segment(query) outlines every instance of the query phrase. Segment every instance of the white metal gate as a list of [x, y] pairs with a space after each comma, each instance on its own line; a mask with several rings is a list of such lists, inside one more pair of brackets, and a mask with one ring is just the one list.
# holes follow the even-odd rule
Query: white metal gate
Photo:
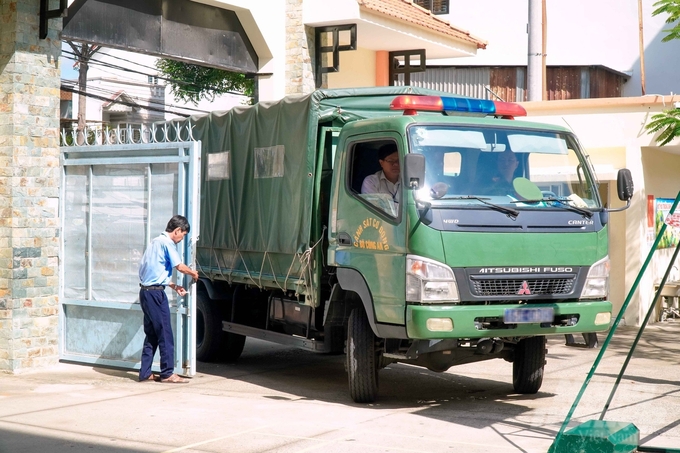
[[[139, 302], [138, 263], [148, 243], [164, 230], [169, 219], [176, 214], [187, 216], [191, 226], [190, 233], [179, 246], [184, 263], [193, 267], [199, 228], [200, 142], [192, 141], [191, 125], [183, 127], [166, 125], [163, 129], [149, 128], [89, 131], [86, 135], [91, 142], [81, 146], [61, 146], [62, 180], [60, 198], [61, 237], [60, 242], [60, 284], [59, 350], [61, 360], [139, 370], [144, 335], [143, 316]], [[174, 291], [167, 289], [175, 339], [175, 373], [192, 376], [195, 372], [195, 291], [189, 290], [188, 296], [178, 297]], [[62, 143], [76, 143], [75, 135], [62, 133]], [[159, 370], [158, 354], [154, 359], [153, 371]], [[184, 286], [189, 289], [191, 279], [187, 277]], [[179, 285], [185, 275], [179, 273]]]

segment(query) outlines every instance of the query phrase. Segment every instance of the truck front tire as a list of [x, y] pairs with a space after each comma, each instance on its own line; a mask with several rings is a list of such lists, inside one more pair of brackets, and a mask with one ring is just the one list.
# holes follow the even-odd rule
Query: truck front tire
[[538, 392], [542, 384], [545, 363], [546, 349], [546, 340], [544, 336], [538, 336], [520, 340], [515, 347], [514, 353], [513, 370], [513, 387], [516, 392], [522, 394], [534, 394]]
[[371, 328], [364, 309], [355, 307], [350, 314], [348, 325], [346, 361], [348, 376], [350, 396], [356, 403], [370, 403], [376, 399], [378, 391], [378, 360], [376, 346], [376, 338]]
[[245, 336], [224, 332], [222, 329], [222, 316], [215, 302], [211, 300], [206, 289], [199, 284], [197, 294], [196, 347], [196, 354], [197, 360], [205, 362], [222, 361], [232, 362], [237, 360], [240, 356], [243, 350], [245, 342]]

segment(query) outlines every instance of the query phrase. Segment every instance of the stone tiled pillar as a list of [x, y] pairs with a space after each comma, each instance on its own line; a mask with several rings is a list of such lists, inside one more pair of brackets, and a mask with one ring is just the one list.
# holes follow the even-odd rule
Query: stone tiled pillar
[[303, 25], [302, 8], [303, 0], [286, 0], [286, 95], [295, 94], [307, 94], [315, 90], [314, 63], [314, 29]]
[[58, 132], [59, 128], [60, 44], [58, 33], [61, 28], [61, 20], [50, 19], [48, 38], [39, 40], [39, 0], [0, 0], [0, 372], [17, 372], [30, 368], [55, 364], [58, 359], [59, 220], [58, 215], [60, 173]]

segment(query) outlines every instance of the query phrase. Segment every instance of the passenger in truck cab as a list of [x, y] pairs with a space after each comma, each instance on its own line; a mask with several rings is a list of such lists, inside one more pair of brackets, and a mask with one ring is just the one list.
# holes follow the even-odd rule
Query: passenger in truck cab
[[488, 181], [480, 181], [477, 186], [480, 193], [487, 195], [511, 195], [515, 193], [513, 185], [513, 181], [515, 177], [515, 172], [518, 166], [519, 161], [515, 153], [510, 150], [506, 150], [496, 156], [496, 168]]
[[398, 151], [395, 143], [388, 143], [380, 147], [378, 151], [378, 159], [381, 170], [373, 174], [367, 176], [363, 181], [361, 188], [361, 194], [370, 194], [381, 193], [390, 195], [395, 203], [399, 203], [400, 175], [400, 167]]

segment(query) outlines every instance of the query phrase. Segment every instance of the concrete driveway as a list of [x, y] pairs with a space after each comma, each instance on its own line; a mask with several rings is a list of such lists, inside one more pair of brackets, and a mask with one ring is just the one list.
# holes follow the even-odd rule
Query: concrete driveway
[[[326, 452], [545, 452], [551, 444], [600, 350], [565, 347], [563, 337], [551, 337], [543, 387], [537, 395], [519, 395], [512, 392], [512, 364], [499, 360], [461, 366], [441, 374], [397, 363], [380, 372], [380, 399], [372, 405], [354, 404], [348, 395], [343, 356], [326, 356], [249, 339], [242, 357], [236, 364], [199, 364], [198, 373], [189, 384], [138, 383], [135, 372], [63, 363], [49, 370], [34, 371], [20, 375], [0, 375], [0, 453], [33, 452], [99, 452], [110, 453], [143, 452]], [[633, 423], [640, 429], [642, 445], [677, 448], [680, 444], [680, 322], [671, 321], [648, 327], [605, 419]], [[623, 327], [618, 330], [573, 419], [572, 425], [598, 418], [637, 330]]]

